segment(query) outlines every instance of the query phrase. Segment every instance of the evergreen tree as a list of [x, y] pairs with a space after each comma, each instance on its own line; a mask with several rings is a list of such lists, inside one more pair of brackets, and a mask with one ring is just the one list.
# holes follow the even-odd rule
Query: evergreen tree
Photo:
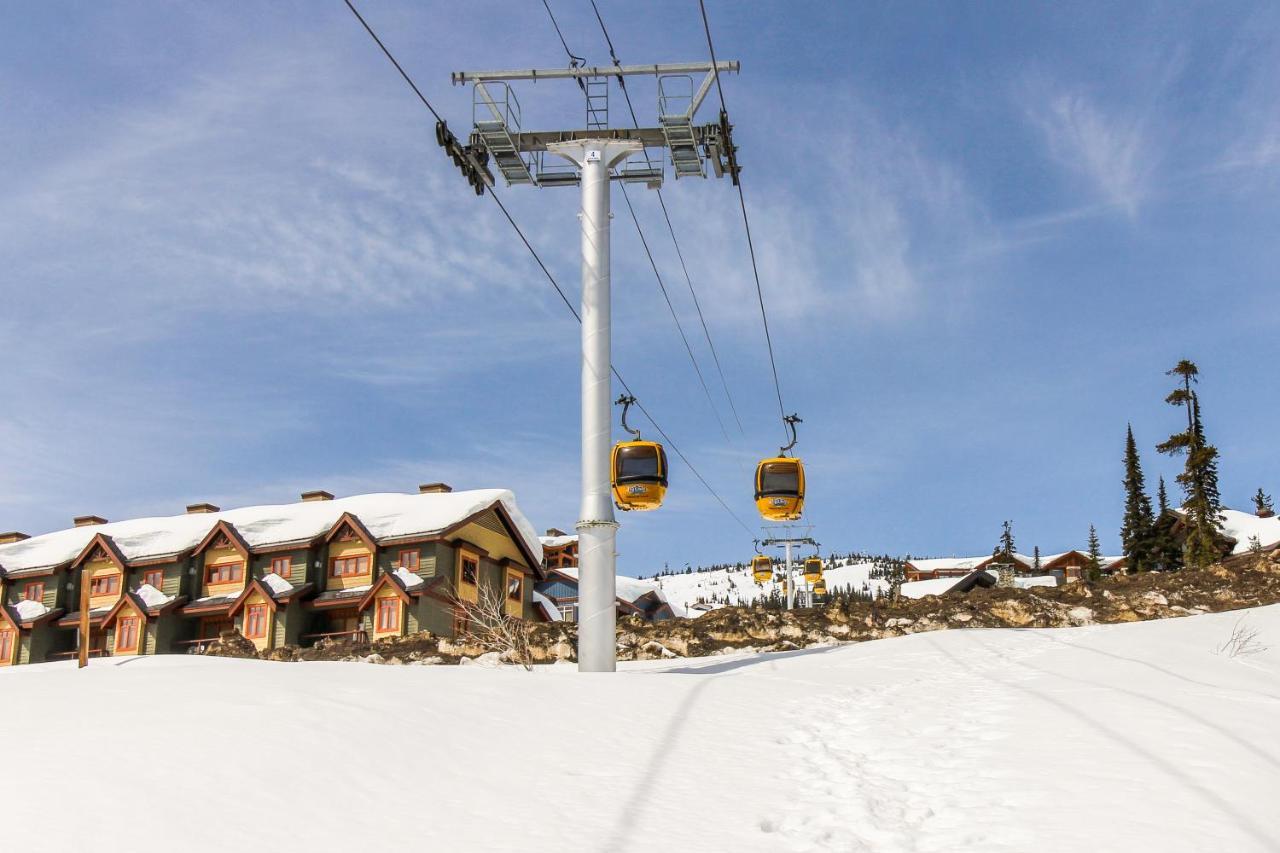
[[1261, 486], [1253, 498], [1255, 506], [1256, 513], [1259, 517], [1266, 518], [1274, 516], [1274, 510], [1271, 496], [1265, 494]]
[[1033, 575], [1040, 575], [1042, 568], [1041, 554], [1038, 545], [1035, 545], [1033, 551], [1033, 564], [1032, 569]]
[[1182, 567], [1181, 551], [1172, 533], [1175, 520], [1169, 513], [1169, 506], [1165, 482], [1162, 475], [1158, 483], [1157, 503], [1159, 514], [1154, 521], [1150, 557], [1150, 568], [1162, 571], [1174, 571]]
[[1145, 491], [1145, 480], [1135, 439], [1130, 424], [1127, 431], [1124, 465], [1125, 471], [1123, 483], [1126, 495], [1123, 523], [1120, 536], [1124, 553], [1128, 559], [1129, 571], [1134, 572], [1151, 569], [1151, 553], [1153, 546], [1153, 515], [1150, 500]]
[[1166, 403], [1184, 408], [1187, 418], [1187, 430], [1174, 434], [1156, 447], [1158, 451], [1172, 456], [1185, 455], [1184, 471], [1176, 477], [1184, 492], [1183, 510], [1186, 517], [1187, 536], [1183, 546], [1183, 560], [1188, 565], [1204, 568], [1219, 557], [1218, 541], [1221, 524], [1221, 500], [1218, 486], [1217, 449], [1206, 441], [1201, 417], [1198, 394], [1192, 386], [1198, 383], [1198, 368], [1190, 360], [1182, 360], [1166, 374], [1179, 376], [1182, 382], [1166, 398]]
[[993, 556], [1000, 558], [1007, 561], [1012, 561], [1015, 550], [1014, 536], [1012, 532], [1012, 522], [1006, 519], [1003, 523], [1002, 531], [997, 545], [993, 551]]
[[1102, 557], [1100, 543], [1097, 535], [1095, 526], [1091, 524], [1088, 542], [1088, 562], [1086, 568], [1086, 581], [1095, 582], [1102, 578], [1102, 568], [1101, 561]]

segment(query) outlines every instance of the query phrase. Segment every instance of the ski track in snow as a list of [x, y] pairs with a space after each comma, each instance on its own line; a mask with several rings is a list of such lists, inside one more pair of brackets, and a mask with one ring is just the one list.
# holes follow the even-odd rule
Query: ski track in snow
[[[0, 777], [0, 814], [23, 816], [6, 822], [4, 848], [36, 853], [95, 847], [107, 853], [171, 853], [175, 837], [189, 853], [253, 848], [283, 853], [359, 849], [590, 851], [875, 851], [879, 853], [1142, 851], [1280, 851], [1280, 648], [1235, 660], [1213, 651], [1246, 618], [1268, 645], [1280, 645], [1280, 605], [1251, 611], [1124, 625], [1048, 630], [964, 629], [803, 651], [624, 664], [615, 676], [583, 676], [562, 665], [529, 673], [508, 669], [269, 663], [177, 657], [96, 660], [84, 673], [65, 662], [0, 671], [0, 714], [13, 731], [58, 731], [58, 737], [19, 737], [6, 741], [6, 759], [23, 774]], [[44, 796], [66, 784], [65, 770], [88, 753], [97, 767], [134, 768], [139, 788], [106, 786], [68, 812], [67, 800]], [[246, 760], [289, 769], [297, 779], [267, 778], [271, 807], [260, 811], [245, 787]], [[100, 834], [144, 792], [154, 825], [148, 835]], [[191, 835], [202, 814], [232, 814], [216, 837]], [[369, 744], [394, 743], [397, 760], [374, 773]], [[199, 766], [199, 810], [184, 778]], [[169, 746], [139, 757], [139, 743]]]

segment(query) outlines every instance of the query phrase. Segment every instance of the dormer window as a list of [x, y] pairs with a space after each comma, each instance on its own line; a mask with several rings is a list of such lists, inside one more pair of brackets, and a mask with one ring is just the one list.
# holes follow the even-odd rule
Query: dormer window
[[223, 584], [241, 581], [243, 574], [243, 562], [225, 563], [206, 567], [206, 584]]

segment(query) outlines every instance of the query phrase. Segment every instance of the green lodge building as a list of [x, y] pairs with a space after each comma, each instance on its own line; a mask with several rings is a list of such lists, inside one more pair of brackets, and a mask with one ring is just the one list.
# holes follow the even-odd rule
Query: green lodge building
[[88, 601], [91, 656], [197, 652], [227, 629], [235, 629], [262, 650], [332, 638], [376, 639], [427, 630], [451, 638], [461, 629], [458, 601], [476, 601], [482, 584], [502, 590], [508, 615], [533, 619], [533, 586], [544, 577], [540, 540], [508, 490], [454, 491], [438, 483], [421, 486], [418, 494], [369, 494], [336, 499], [325, 491], [304, 492], [299, 503], [223, 510], [209, 504], [191, 504], [184, 515], [109, 523], [98, 516], [79, 516], [71, 528], [33, 537], [18, 533], [0, 534], [0, 667], [75, 657], [82, 601]]

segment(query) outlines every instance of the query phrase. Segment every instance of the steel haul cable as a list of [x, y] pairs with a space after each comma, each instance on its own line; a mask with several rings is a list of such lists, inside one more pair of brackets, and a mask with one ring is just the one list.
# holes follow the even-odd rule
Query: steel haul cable
[[[728, 390], [728, 381], [724, 376], [724, 370], [707, 324], [707, 319], [703, 314], [703, 307], [694, 288], [694, 280], [689, 273], [689, 267], [685, 263], [685, 252], [681, 252], [680, 243], [676, 237], [676, 227], [671, 222], [671, 214], [667, 209], [667, 200], [662, 194], [662, 187], [657, 187], [658, 204], [662, 206], [662, 215], [667, 224], [667, 233], [671, 234], [671, 244], [676, 247], [676, 256], [680, 261], [680, 269], [685, 275], [685, 282], [689, 288], [689, 294], [694, 300], [694, 308], [698, 313], [698, 320], [703, 326], [703, 337], [707, 338], [707, 347], [712, 353], [712, 361], [716, 362], [716, 370], [721, 380], [721, 386], [724, 390], [724, 400], [727, 400], [739, 433], [745, 434], [732, 394]], [[613, 65], [621, 65], [617, 52], [613, 50], [613, 38], [609, 37], [609, 29], [605, 25], [599, 7], [595, 5], [595, 0], [591, 0], [591, 8], [595, 13], [595, 19], [600, 25], [600, 32], [604, 37], [604, 44], [609, 45], [609, 59], [613, 60]], [[636, 118], [635, 106], [631, 106], [631, 92], [627, 92], [626, 79], [620, 76], [617, 81], [627, 102], [627, 110], [631, 115], [631, 122], [636, 128], [640, 128], [640, 119]]]
[[[752, 532], [701, 474], [643, 405], [636, 403], [637, 407], [656, 430], [727, 513], [751, 536]], [[486, 194], [493, 199], [526, 248], [576, 320], [581, 324], [581, 318], [569, 299], [496, 193], [490, 192]], [[434, 108], [354, 6], [350, 0], [343, 1], [425, 106], [438, 121], [444, 121]], [[630, 396], [637, 396], [614, 366], [611, 371]]]
[[[641, 243], [669, 312], [688, 355], [689, 359], [708, 404], [727, 444], [732, 443], [723, 420], [712, 397], [702, 371], [677, 313], [650, 247], [648, 240], [645, 235], [624, 183], [620, 183], [619, 186], [626, 204], [631, 219], [639, 237]], [[542, 0], [549, 16], [558, 33], [561, 32], [547, 0]], [[635, 116], [625, 85], [621, 82], [623, 78], [619, 77], [620, 85], [625, 96], [634, 122]], [[616, 56], [613, 52], [612, 44], [606, 31], [605, 38], [609, 43], [611, 56], [616, 67], [619, 63]], [[561, 41], [570, 57], [575, 57], [564, 41], [563, 35], [561, 35]], [[645, 153], [646, 163], [649, 162], [647, 152]], [[580, 86], [582, 86], [582, 79], [578, 78]], [[597, 8], [597, 18], [599, 21], [599, 13]], [[695, 294], [695, 306], [697, 302]], [[585, 86], [582, 87], [585, 93]], [[637, 121], [635, 126], [639, 126]], [[714, 346], [712, 350], [714, 356]], [[732, 409], [732, 400], [730, 404]]]
[[[740, 181], [734, 181], [737, 187], [741, 210], [762, 319], [780, 414], [784, 421], [784, 434], [786, 430], [786, 414], [763, 296], [762, 289], [743, 188]], [[705, 33], [713, 68], [714, 79], [723, 114], [727, 112], [723, 91], [716, 63], [716, 57], [704, 0], [698, 0]]]

